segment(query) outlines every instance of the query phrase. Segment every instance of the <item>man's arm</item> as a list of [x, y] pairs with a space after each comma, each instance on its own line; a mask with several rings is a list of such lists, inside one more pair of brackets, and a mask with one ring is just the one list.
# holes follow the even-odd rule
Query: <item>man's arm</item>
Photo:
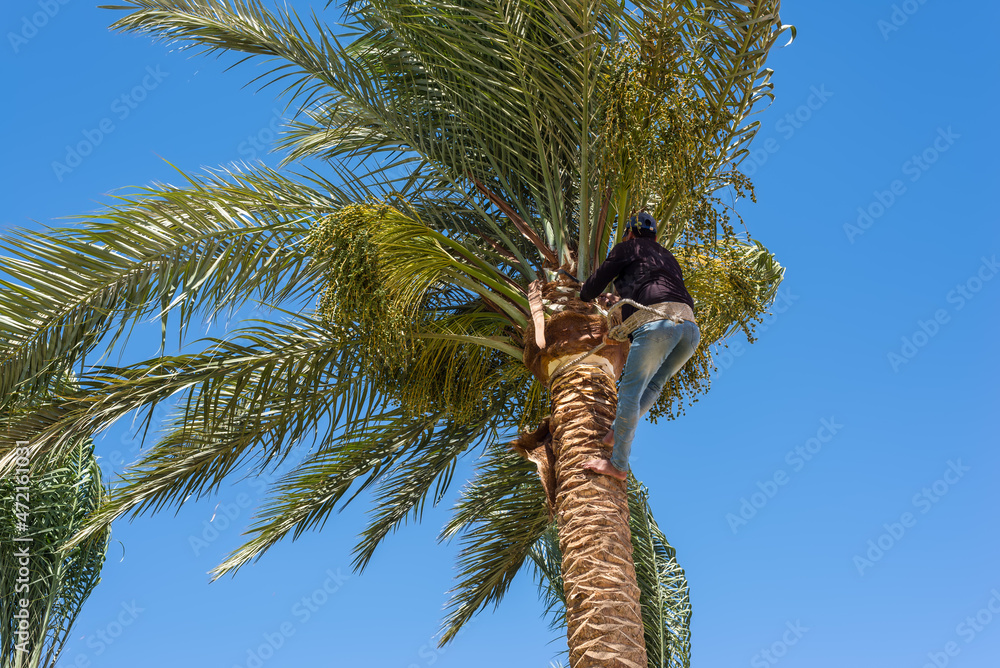
[[603, 292], [606, 287], [631, 261], [630, 244], [624, 242], [616, 245], [611, 251], [605, 260], [594, 273], [581, 287], [580, 298], [584, 301], [590, 301]]

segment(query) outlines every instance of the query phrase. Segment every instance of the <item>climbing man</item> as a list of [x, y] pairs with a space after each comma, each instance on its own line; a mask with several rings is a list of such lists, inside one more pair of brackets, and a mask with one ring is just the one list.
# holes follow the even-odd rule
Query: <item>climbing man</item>
[[590, 301], [597, 297], [612, 280], [621, 299], [628, 299], [655, 310], [638, 309], [627, 304], [622, 307], [622, 321], [634, 328], [629, 336], [631, 344], [620, 383], [617, 410], [612, 428], [603, 439], [604, 444], [613, 446], [611, 459], [592, 459], [583, 464], [584, 468], [622, 480], [628, 476], [631, 446], [639, 419], [654, 405], [668, 379], [680, 370], [696, 350], [702, 336], [693, 314], [693, 301], [685, 287], [680, 267], [673, 255], [656, 241], [656, 221], [649, 213], [641, 212], [628, 221], [625, 238], [611, 250], [606, 259], [581, 288], [580, 299]]

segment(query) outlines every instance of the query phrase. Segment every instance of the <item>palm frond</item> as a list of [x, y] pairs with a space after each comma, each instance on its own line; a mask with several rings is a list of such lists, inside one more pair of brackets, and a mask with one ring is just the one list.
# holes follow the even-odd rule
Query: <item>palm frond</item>
[[303, 108], [337, 89], [340, 73], [334, 65], [342, 48], [334, 34], [314, 15], [308, 26], [292, 9], [268, 9], [258, 0], [126, 0], [127, 4], [107, 6], [108, 9], [124, 10], [130, 13], [111, 24], [113, 29], [143, 34], [167, 42], [180, 42], [183, 46], [200, 48], [205, 53], [232, 51], [262, 58], [273, 65], [267, 72], [254, 78], [254, 82], [285, 84], [282, 94], [290, 94]]
[[268, 499], [255, 515], [256, 520], [245, 534], [253, 537], [230, 555], [212, 571], [215, 578], [234, 572], [244, 565], [258, 559], [271, 547], [291, 533], [293, 540], [307, 530], [322, 528], [330, 514], [360, 479], [360, 485], [346, 503], [379, 480], [382, 475], [408, 453], [427, 445], [433, 440], [435, 427], [439, 423], [440, 415], [412, 416], [401, 410], [390, 410], [365, 423], [356, 423], [307, 458], [275, 484]]
[[545, 498], [535, 466], [504, 446], [494, 445], [488, 451], [474, 478], [467, 485], [451, 519], [442, 532], [442, 539], [459, 538], [461, 547], [458, 558], [459, 580], [452, 592], [442, 630], [441, 647], [449, 642], [475, 614], [490, 604], [498, 605], [538, 540], [549, 524]]
[[0, 396], [7, 398], [16, 386], [41, 387], [48, 375], [76, 363], [101, 340], [110, 348], [136, 324], [152, 316], [161, 319], [161, 334], [165, 339], [168, 314], [177, 310], [182, 333], [200, 308], [211, 316], [223, 310], [238, 308], [253, 299], [273, 305], [309, 290], [318, 277], [304, 252], [289, 252], [306, 235], [311, 221], [340, 207], [333, 197], [264, 168], [193, 177], [184, 175], [188, 187], [161, 185], [140, 189], [133, 195], [117, 197], [118, 203], [105, 212], [87, 218], [83, 226], [43, 232], [12, 233], [0, 240], [0, 273], [12, 278], [0, 282]]
[[176, 399], [176, 407], [164, 435], [123, 474], [109, 501], [92, 518], [79, 540], [126, 513], [155, 512], [215, 492], [226, 477], [248, 463], [259, 473], [276, 466], [306, 439], [330, 443], [338, 426], [359, 423], [383, 410], [384, 400], [369, 381], [358, 377], [352, 348], [322, 335], [322, 329], [306, 329], [301, 322], [276, 333], [272, 328], [242, 330], [235, 341], [215, 341], [206, 353], [169, 358], [124, 368], [104, 368], [80, 379], [86, 401], [70, 407], [41, 437], [49, 438], [49, 448], [59, 448], [61, 435], [102, 427], [136, 410], [149, 409], [143, 424], [148, 424], [155, 405]]
[[690, 245], [675, 249], [675, 254], [684, 271], [686, 285], [695, 302], [695, 307], [703, 337], [703, 343], [711, 344], [740, 330], [752, 341], [753, 324], [758, 322], [774, 298], [783, 278], [785, 270], [759, 241], [746, 242], [734, 241], [710, 247]]
[[[52, 668], [56, 663], [82, 606], [98, 583], [110, 539], [110, 529], [105, 529], [90, 540], [67, 550], [67, 541], [99, 505], [106, 495], [91, 439], [77, 436], [73, 446], [60, 459], [32, 461], [25, 451], [23, 466], [0, 479], [0, 643], [0, 664], [5, 668]], [[24, 627], [19, 626], [22, 610], [28, 614]]]
[[629, 487], [629, 505], [633, 555], [640, 592], [645, 640], [650, 668], [690, 668], [690, 627], [691, 609], [688, 586], [683, 569], [677, 564], [675, 552], [653, 517], [648, 498], [648, 490], [632, 477]]
[[410, 452], [408, 457], [399, 461], [383, 475], [375, 492], [368, 525], [361, 535], [354, 552], [354, 566], [359, 572], [363, 570], [384, 538], [411, 517], [416, 521], [420, 520], [424, 507], [428, 500], [435, 506], [441, 501], [449, 488], [460, 456], [470, 448], [494, 441], [497, 416], [490, 415], [474, 424], [446, 423], [441, 424], [428, 443]]
[[613, 68], [604, 93], [599, 187], [604, 193], [598, 223], [592, 235], [596, 247], [593, 262], [602, 259], [609, 243], [622, 234], [622, 221], [637, 210], [651, 211], [662, 225], [660, 235], [669, 247], [677, 242], [700, 244], [715, 243], [719, 236], [730, 242], [736, 235], [713, 192], [731, 186], [739, 197], [753, 192], [751, 183], [737, 169], [757, 131], [759, 122], [749, 120], [772, 95], [771, 71], [764, 66], [769, 52], [782, 33], [795, 29], [780, 22], [778, 0], [749, 3], [722, 1], [686, 0], [682, 2], [637, 2], [636, 12], [641, 18], [641, 32], [612, 49]]
[[718, 178], [718, 170], [727, 164], [735, 168], [748, 152], [746, 146], [751, 142], [759, 128], [759, 122], [747, 120], [762, 100], [773, 99], [772, 70], [764, 67], [768, 54], [785, 32], [794, 40], [795, 27], [782, 23], [779, 14], [781, 0], [765, 0], [749, 3], [732, 0], [687, 0], [671, 4], [671, 11], [664, 13], [664, 17], [685, 42], [687, 56], [682, 66], [685, 72], [695, 78], [698, 88], [707, 102], [706, 118], [715, 122], [718, 128], [711, 136], [706, 136], [706, 151], [713, 156], [712, 168], [707, 171], [710, 178]]
[[476, 252], [481, 249], [467, 246], [463, 239], [440, 232], [394, 208], [383, 204], [354, 204], [320, 222], [311, 232], [307, 242], [310, 254], [318, 258], [327, 270], [327, 288], [319, 308], [329, 320], [342, 324], [357, 321], [362, 325], [394, 319], [392, 324], [383, 328], [402, 332], [412, 328], [417, 310], [429, 290], [450, 286], [467, 292], [471, 298], [478, 297], [506, 315], [510, 323], [521, 328], [526, 324], [527, 299], [521, 286]]

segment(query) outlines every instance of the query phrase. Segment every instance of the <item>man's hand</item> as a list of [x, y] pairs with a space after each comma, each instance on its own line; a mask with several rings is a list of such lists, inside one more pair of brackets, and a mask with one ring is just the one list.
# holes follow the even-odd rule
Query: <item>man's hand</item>
[[597, 297], [598, 303], [605, 309], [609, 308], [620, 300], [620, 296], [607, 293], [603, 293]]

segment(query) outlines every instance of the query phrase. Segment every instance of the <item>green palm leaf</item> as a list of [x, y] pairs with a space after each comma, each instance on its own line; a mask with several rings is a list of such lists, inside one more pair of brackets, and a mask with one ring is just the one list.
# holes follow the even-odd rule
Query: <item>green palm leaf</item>
[[465, 486], [452, 518], [441, 533], [442, 540], [459, 539], [458, 582], [452, 591], [447, 614], [442, 626], [441, 646], [449, 642], [474, 615], [491, 604], [498, 605], [535, 545], [550, 523], [545, 498], [535, 466], [508, 449], [500, 446], [491, 446], [477, 470], [476, 476]]
[[307, 291], [319, 277], [310, 268], [307, 255], [291, 251], [310, 229], [310, 222], [340, 207], [331, 196], [263, 168], [188, 179], [188, 189], [165, 185], [141, 189], [133, 196], [121, 196], [117, 205], [74, 228], [8, 234], [0, 242], [0, 272], [21, 282], [3, 281], [0, 296], [0, 396], [8, 397], [15, 386], [42, 387], [48, 376], [80, 359], [100, 341], [112, 348], [134, 324], [159, 315], [165, 339], [168, 313], [176, 311], [182, 334], [196, 312], [206, 312], [209, 318], [223, 310], [237, 308], [252, 300], [275, 304]]
[[[26, 455], [26, 467], [0, 479], [0, 631], [0, 664], [5, 668], [49, 668], [55, 665], [82, 606], [99, 581], [110, 538], [110, 529], [104, 529], [85, 542], [68, 549], [67, 542], [106, 497], [91, 439], [77, 436], [73, 445], [60, 459], [34, 462]], [[19, 625], [22, 610], [28, 613], [24, 629]]]

